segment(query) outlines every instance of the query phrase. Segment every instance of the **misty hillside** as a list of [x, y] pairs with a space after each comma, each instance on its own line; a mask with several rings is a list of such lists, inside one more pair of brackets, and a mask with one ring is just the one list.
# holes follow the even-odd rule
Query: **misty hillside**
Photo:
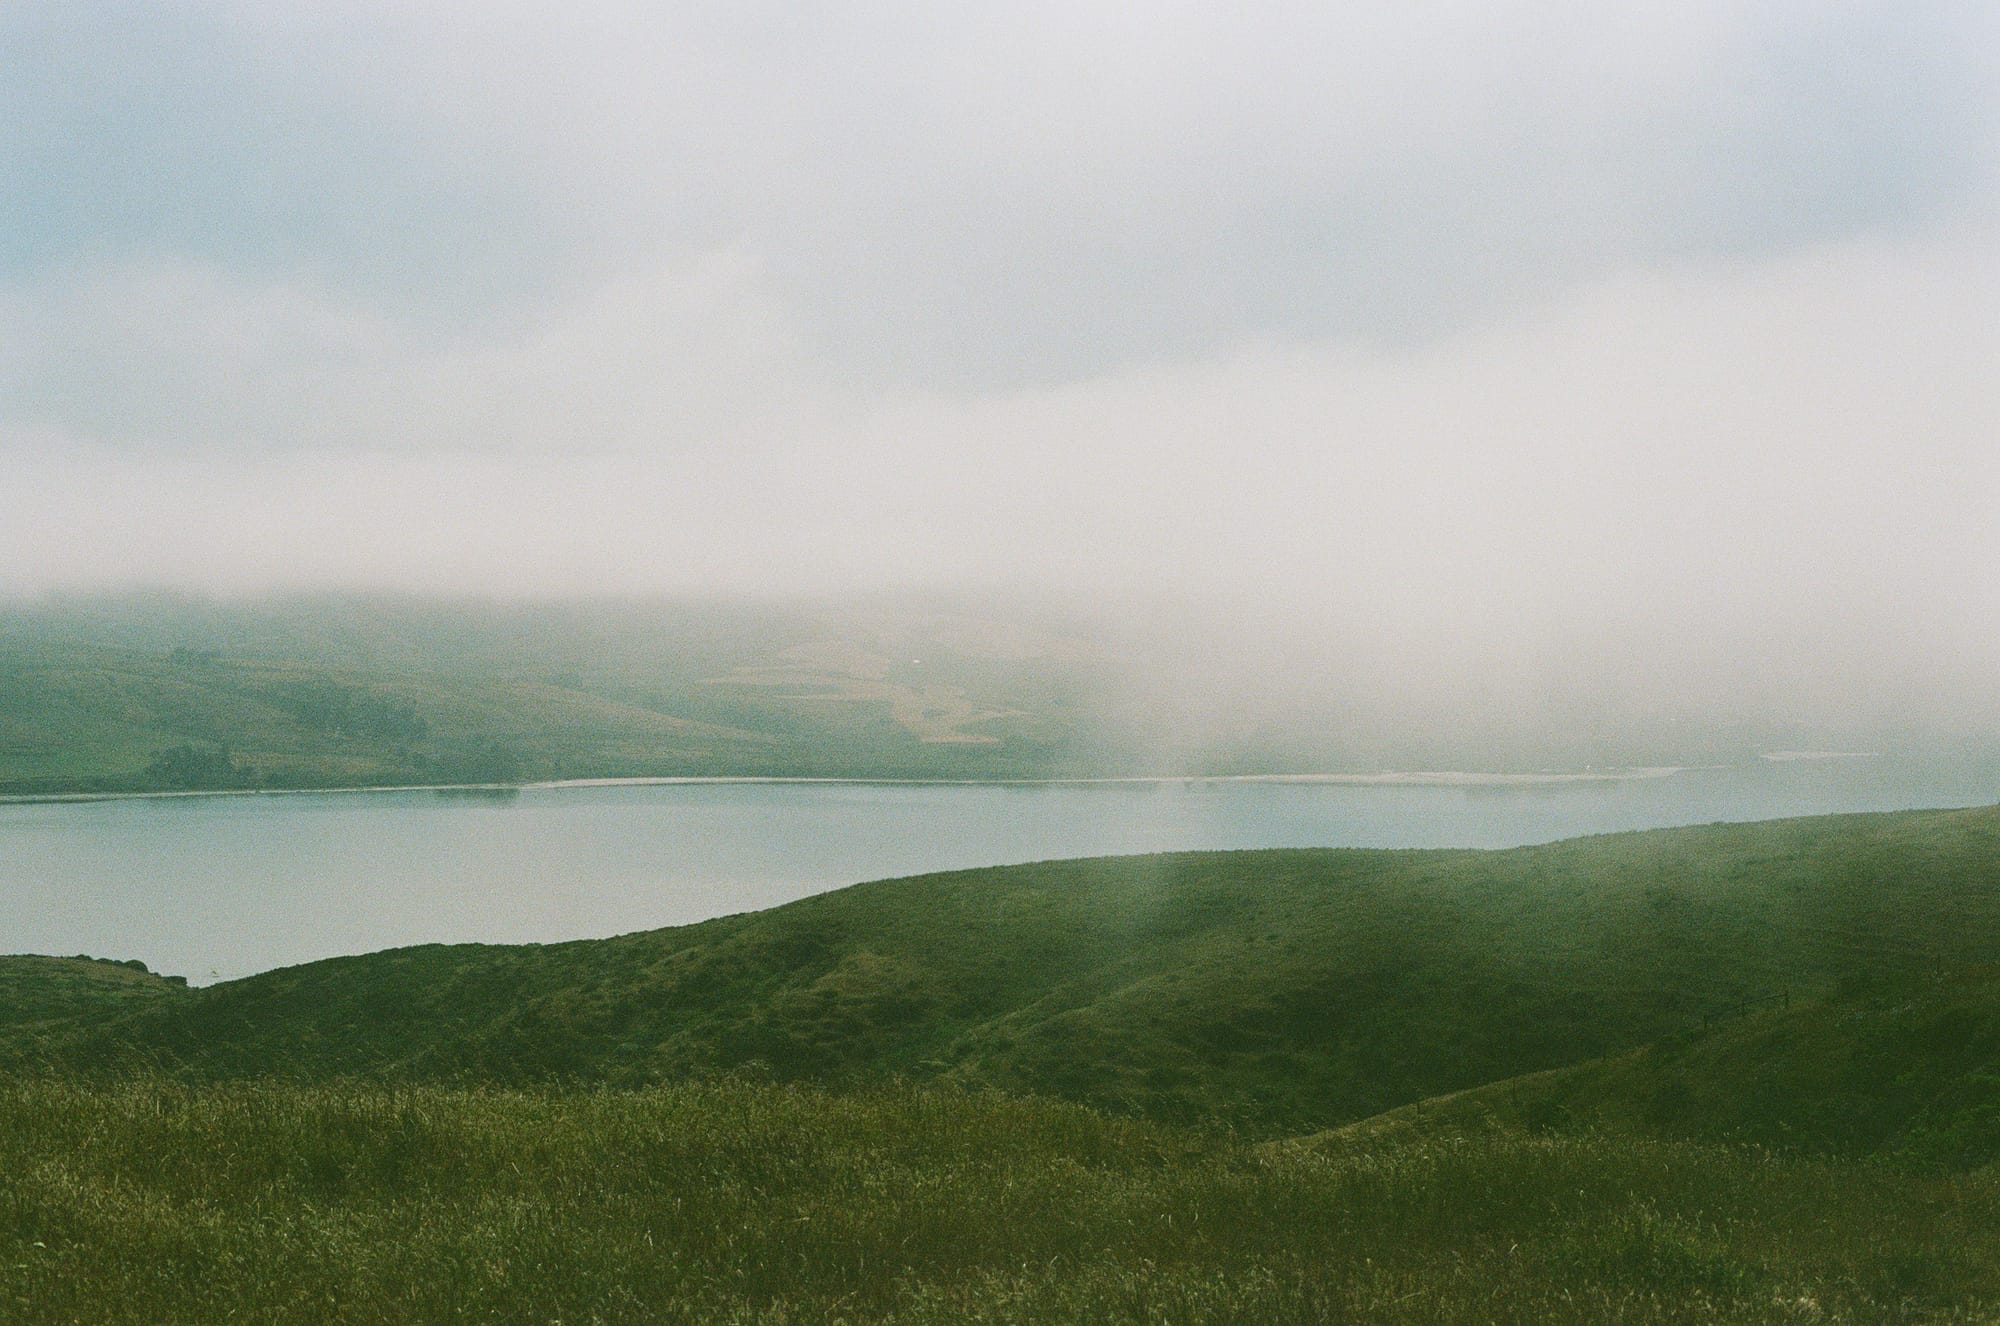
[[237, 607], [162, 599], [133, 599], [0, 614], [0, 791], [29, 792], [501, 782], [573, 777], [736, 775], [931, 777], [1045, 776], [1143, 767], [1146, 755], [1112, 733], [1117, 708], [1103, 698], [1114, 677], [1104, 648], [1035, 625], [950, 614], [859, 615], [729, 606], [446, 606], [387, 600], [319, 600]]
[[0, 607], [0, 794], [529, 781], [555, 778], [736, 775], [973, 779], [1454, 769], [1521, 771], [1743, 762], [1771, 749], [1905, 751], [1936, 759], [1996, 753], [1962, 726], [1945, 733], [1844, 714], [1831, 718], [1750, 696], [1732, 709], [1727, 688], [1690, 700], [1581, 685], [1567, 665], [1486, 664], [1431, 650], [1383, 664], [1285, 640], [1269, 624], [1191, 608], [1089, 613], [1026, 600], [602, 601], [515, 603], [320, 596], [231, 602], [128, 595]]
[[1334, 1126], [1426, 1097], [1630, 1050], [1754, 998], [1784, 992], [1801, 1007], [1860, 983], [1976, 967], [2000, 949], [2000, 809], [1772, 821], [1615, 835], [1505, 851], [1293, 851], [1191, 854], [1062, 862], [882, 881], [701, 925], [547, 946], [427, 946], [305, 964], [10, 1037], [14, 1057], [90, 1071], [139, 1064], [200, 1079], [257, 1076], [638, 1084], [739, 1069], [788, 1080], [857, 1084], [897, 1075], [1003, 1086], [1166, 1119], [1222, 1119], [1267, 1135]]

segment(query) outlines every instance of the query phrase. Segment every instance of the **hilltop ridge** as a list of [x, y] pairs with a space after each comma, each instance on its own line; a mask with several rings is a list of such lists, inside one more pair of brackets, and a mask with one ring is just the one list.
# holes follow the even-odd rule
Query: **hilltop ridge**
[[871, 882], [761, 912], [610, 939], [532, 946], [431, 945], [315, 962], [39, 1028], [33, 1054], [78, 1069], [138, 1061], [182, 1076], [636, 1084], [735, 1071], [830, 1084], [932, 1078], [1045, 1094], [1172, 1121], [1222, 1120], [1271, 1137], [1338, 1125], [1443, 1093], [1608, 1056], [1697, 1027], [1711, 1011], [1783, 989], [1805, 1006], [1853, 985], [1973, 967], [2000, 951], [2000, 807], [1835, 817], [1617, 834], [1504, 851], [1259, 851], [1066, 861]]

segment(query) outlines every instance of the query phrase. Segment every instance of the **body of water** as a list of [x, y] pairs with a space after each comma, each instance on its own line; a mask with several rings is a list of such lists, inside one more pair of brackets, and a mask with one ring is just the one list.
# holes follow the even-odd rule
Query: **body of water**
[[156, 798], [0, 805], [0, 950], [140, 959], [199, 983], [338, 954], [433, 941], [531, 942], [602, 936], [766, 907], [871, 878], [1062, 857], [1191, 849], [1328, 846], [1502, 847], [1606, 831], [1820, 813], [1992, 803], [2000, 793], [1994, 769], [1854, 758], [1774, 760], [1622, 780], [1495, 784], [1441, 781], [1372, 784], [1218, 781], [1018, 785], [706, 783], [545, 787], [503, 792], [396, 791]]

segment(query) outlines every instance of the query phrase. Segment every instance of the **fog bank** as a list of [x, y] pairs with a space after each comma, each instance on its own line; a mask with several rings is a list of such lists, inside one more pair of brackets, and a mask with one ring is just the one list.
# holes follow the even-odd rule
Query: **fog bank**
[[1433, 6], [1386, 14], [1021, 5], [1003, 15], [612, 5], [556, 22], [538, 6], [337, 5], [270, 15], [219, 1], [166, 10], [13, 5], [0, 18], [10, 130], [0, 165], [0, 597], [155, 587], [222, 596], [328, 591], [506, 598], [1055, 595], [1113, 633], [1173, 619], [1145, 652], [1214, 694], [1342, 695], [1437, 726], [1549, 703], [1663, 715], [1785, 712], [1950, 730], [1990, 723], [2000, 680], [2000, 316], [1995, 18], [1984, 5]]

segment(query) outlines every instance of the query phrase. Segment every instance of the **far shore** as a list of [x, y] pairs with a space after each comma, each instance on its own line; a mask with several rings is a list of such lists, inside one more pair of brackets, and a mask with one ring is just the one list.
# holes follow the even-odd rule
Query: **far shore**
[[509, 792], [618, 787], [731, 785], [800, 785], [996, 787], [1234, 784], [1446, 787], [1522, 787], [1659, 779], [1685, 772], [1690, 766], [1645, 766], [1602, 770], [1499, 773], [1464, 771], [1387, 771], [1368, 773], [1289, 773], [1213, 775], [1144, 775], [997, 779], [771, 775], [641, 776], [537, 780], [514, 783], [403, 784], [318, 787], [150, 790], [0, 794], [0, 804], [37, 804], [221, 797], [259, 797], [427, 792]]

